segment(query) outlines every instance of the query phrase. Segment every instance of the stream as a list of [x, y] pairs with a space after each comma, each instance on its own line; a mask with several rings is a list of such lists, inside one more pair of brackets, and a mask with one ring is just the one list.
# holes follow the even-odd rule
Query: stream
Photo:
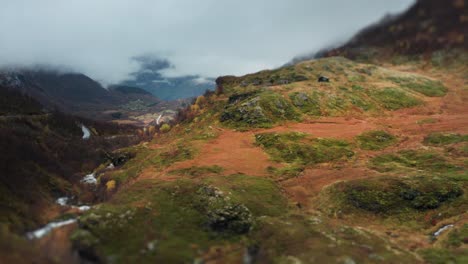
[[449, 229], [454, 227], [454, 225], [452, 224], [448, 224], [450, 225], [446, 225], [437, 230], [437, 231], [433, 233], [433, 237], [437, 237], [443, 233], [445, 231]]
[[[61, 227], [76, 223], [78, 218], [79, 217], [73, 217], [75, 218], [68, 219], [61, 221], [53, 221], [42, 227], [33, 231], [27, 233], [26, 237], [30, 240], [40, 239], [54, 230]], [[80, 212], [88, 211], [93, 207], [89, 205], [74, 205], [69, 203], [74, 197], [61, 197], [56, 200], [56, 204], [62, 207], [66, 207], [72, 209], [76, 209]], [[80, 182], [84, 184], [95, 185], [97, 184], [96, 173], [94, 172], [87, 175], [83, 177], [83, 178]], [[110, 169], [114, 169], [114, 165], [112, 163], [106, 168]]]

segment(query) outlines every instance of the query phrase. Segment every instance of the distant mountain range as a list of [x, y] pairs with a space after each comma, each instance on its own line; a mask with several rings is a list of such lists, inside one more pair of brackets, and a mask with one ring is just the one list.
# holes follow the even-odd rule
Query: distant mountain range
[[111, 115], [105, 114], [108, 111], [119, 111], [125, 105], [136, 101], [146, 106], [151, 107], [159, 105], [162, 101], [157, 98], [148, 92], [139, 88], [126, 86], [113, 86], [108, 89], [106, 89], [97, 82], [85, 75], [77, 73], [60, 73], [43, 70], [17, 70], [0, 72], [0, 87], [19, 91], [23, 94], [28, 95], [37, 100], [46, 108], [52, 110], [56, 108], [65, 112], [95, 119], [109, 119]]
[[142, 56], [133, 59], [141, 65], [139, 70], [131, 74], [132, 78], [119, 84], [121, 85], [141, 88], [151, 93], [160, 99], [168, 101], [173, 100], [190, 98], [198, 96], [202, 94], [207, 90], [213, 90], [215, 87], [215, 83], [213, 78], [203, 78], [197, 75], [192, 75], [177, 77], [164, 77], [161, 71], [175, 67], [167, 60], [156, 58], [149, 56]]

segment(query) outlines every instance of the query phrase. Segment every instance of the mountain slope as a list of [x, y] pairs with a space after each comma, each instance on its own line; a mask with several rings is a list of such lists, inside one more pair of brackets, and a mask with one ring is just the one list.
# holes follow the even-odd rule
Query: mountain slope
[[[178, 113], [175, 121], [153, 129], [157, 132], [151, 140], [119, 151], [133, 153], [134, 157], [119, 167], [95, 171], [98, 184], [97, 193], [105, 197], [77, 219], [78, 224], [68, 229], [57, 229], [48, 236], [37, 241], [41, 249], [61, 247], [52, 253], [77, 252], [81, 262], [102, 263], [265, 263], [464, 263], [468, 254], [467, 234], [468, 220], [468, 153], [468, 92], [466, 52], [463, 48], [444, 50], [444, 57], [454, 51], [456, 59], [436, 61], [410, 55], [411, 49], [399, 50], [376, 33], [376, 41], [366, 34], [361, 35], [358, 60], [335, 57], [304, 61], [291, 66], [240, 76], [226, 76], [218, 78], [216, 91], [200, 96], [189, 106]], [[403, 32], [401, 38], [415, 36], [418, 32]], [[418, 5], [432, 7], [429, 1], [418, 1]], [[436, 7], [451, 8], [451, 4]]]
[[[459, 0], [442, 1], [438, 0], [419, 0], [404, 13], [385, 17], [380, 21], [364, 29], [345, 44], [335, 48], [325, 49], [311, 56], [302, 56], [295, 58], [292, 62], [297, 62], [314, 58], [330, 56], [343, 56], [348, 58], [375, 62], [392, 60], [396, 61], [402, 57], [412, 56], [413, 60], [420, 56], [426, 59], [438, 60], [442, 59], [451, 60], [461, 55], [465, 56], [467, 48], [466, 39], [468, 32], [468, 15], [465, 1]], [[458, 50], [465, 50], [459, 53]]]
[[[216, 263], [241, 263], [244, 257], [263, 263], [289, 261], [339, 263], [347, 260], [357, 262], [420, 263], [431, 260], [435, 254], [444, 260], [461, 261], [466, 254], [466, 245], [446, 246], [450, 237], [465, 232], [467, 195], [466, 168], [467, 106], [468, 91], [463, 87], [464, 77], [438, 68], [424, 69], [423, 64], [384, 67], [334, 57], [300, 63], [294, 66], [237, 77], [230, 76], [218, 78], [217, 92], [198, 98], [194, 104], [179, 114], [179, 123], [168, 132], [160, 133], [151, 143], [139, 146], [136, 157], [123, 167], [123, 171], [103, 173], [99, 176], [102, 181], [116, 180], [120, 189], [111, 199], [80, 219], [80, 228], [75, 232], [74, 241], [82, 255], [104, 260], [110, 253], [119, 264], [134, 260], [150, 263], [156, 261], [187, 262], [198, 260]], [[441, 233], [441, 237], [428, 236], [447, 224], [454, 224], [453, 229]], [[122, 220], [106, 219], [103, 225], [94, 221], [108, 214], [123, 216]], [[318, 82], [318, 77], [324, 75], [331, 79], [328, 83]], [[85, 241], [100, 241], [88, 248]]]
[[107, 111], [116, 112], [127, 112], [124, 106], [137, 102], [141, 107], [135, 112], [145, 113], [149, 111], [158, 110], [158, 105], [161, 101], [150, 94], [134, 90], [131, 93], [127, 88], [126, 92], [105, 89], [97, 82], [82, 74], [68, 73], [59, 73], [47, 71], [26, 71], [6, 72], [0, 74], [0, 82], [3, 86], [18, 90], [36, 99], [49, 109], [57, 108], [66, 112], [95, 119], [108, 120], [113, 118]]

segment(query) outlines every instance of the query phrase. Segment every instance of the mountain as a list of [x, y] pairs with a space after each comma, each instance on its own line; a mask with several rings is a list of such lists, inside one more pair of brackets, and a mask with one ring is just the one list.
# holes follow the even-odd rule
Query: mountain
[[[6, 215], [14, 215], [5, 227], [0, 228], [0, 263], [29, 263], [41, 256], [51, 261], [70, 263], [465, 263], [468, 252], [468, 110], [467, 51], [457, 43], [449, 41], [438, 47], [438, 36], [429, 34], [430, 41], [416, 38], [420, 27], [407, 27], [414, 32], [378, 34], [380, 26], [374, 26], [371, 33], [361, 33], [355, 42], [329, 52], [319, 59], [307, 60], [273, 70], [267, 70], [241, 76], [223, 76], [216, 79], [216, 90], [197, 97], [191, 104], [179, 111], [173, 121], [136, 131], [137, 135], [146, 135], [146, 141], [114, 151], [112, 161], [103, 160], [91, 176], [92, 188], [70, 193], [78, 200], [88, 199], [91, 210], [80, 212], [69, 205], [55, 205], [65, 213], [43, 216], [43, 220], [53, 223], [72, 218], [72, 224], [52, 229], [42, 237], [27, 242], [21, 229], [15, 228], [15, 216], [24, 222], [31, 210], [22, 199], [2, 190]], [[29, 133], [54, 131], [51, 138], [61, 140], [56, 127], [48, 124], [37, 130], [32, 120], [18, 130], [20, 140], [6, 142], [22, 142], [43, 148], [44, 154], [71, 150], [59, 144], [47, 145], [43, 137], [28, 137]], [[21, 110], [21, 120], [42, 108], [29, 99], [15, 95], [8, 101], [31, 105], [27, 107], [4, 106], [5, 119], [15, 117], [11, 112]], [[428, 0], [416, 2], [416, 6], [430, 8], [424, 12], [434, 15], [455, 11], [451, 0], [442, 4]], [[408, 16], [404, 14], [384, 22], [387, 26], [402, 21], [416, 25], [427, 16]], [[406, 39], [421, 49], [399, 48], [393, 38]], [[33, 158], [17, 154], [9, 156], [2, 158], [15, 165], [15, 155], [25, 164]], [[120, 93], [142, 93], [131, 86], [110, 89]], [[42, 171], [24, 166], [31, 178]], [[24, 155], [35, 152], [16, 147]], [[78, 161], [86, 152], [80, 149]], [[28, 227], [39, 227], [34, 220]], [[9, 169], [23, 168], [20, 163]], [[73, 188], [84, 188], [78, 183]], [[345, 56], [332, 56], [336, 52]]]
[[130, 94], [136, 94], [147, 95], [151, 95], [151, 93], [143, 89], [137, 87], [125, 86], [118, 86], [117, 85], [109, 87], [109, 89], [114, 91], [129, 95]]
[[161, 72], [175, 67], [167, 60], [147, 56], [136, 57], [135, 60], [141, 66], [139, 70], [131, 74], [132, 78], [121, 83], [120, 85], [136, 87], [141, 88], [151, 93], [155, 96], [163, 100], [169, 101], [173, 100], [193, 98], [203, 94], [206, 90], [213, 90], [215, 86], [213, 79], [205, 78], [196, 75], [176, 77], [165, 77]]
[[158, 75], [154, 76], [145, 74], [139, 76], [136, 80], [123, 82], [124, 85], [136, 86], [150, 92], [157, 97], [167, 101], [181, 99], [192, 98], [203, 94], [207, 90], [212, 90], [214, 87], [214, 80], [202, 80], [200, 81], [198, 76], [191, 76], [168, 78], [162, 78]]
[[445, 1], [435, 0], [417, 0], [415, 4], [404, 13], [396, 15], [388, 15], [378, 22], [364, 29], [355, 36], [347, 43], [339, 47], [323, 50], [314, 55], [299, 57], [292, 61], [297, 62], [317, 57], [334, 56], [344, 56], [348, 58], [364, 60], [381, 58], [390, 59], [394, 59], [400, 55], [411, 56], [416, 56], [423, 55], [427, 57], [432, 57], [435, 61], [440, 53], [445, 51], [454, 52], [458, 50], [467, 50], [466, 39], [468, 32], [468, 15], [466, 9], [466, 3], [462, 0]]
[[[166, 111], [175, 111], [185, 102], [181, 101], [164, 102], [144, 90], [137, 87], [125, 86], [112, 86], [107, 90], [97, 82], [85, 75], [76, 73], [61, 73], [44, 70], [17, 70], [15, 71], [6, 71], [0, 72], [0, 85], [16, 90], [28, 95], [37, 100], [47, 109], [52, 110], [56, 108], [64, 112], [89, 118], [108, 121], [113, 119], [117, 122], [130, 123], [140, 125], [144, 125], [148, 123], [148, 118], [152, 120], [156, 119], [159, 114]], [[167, 115], [168, 119], [172, 114]]]

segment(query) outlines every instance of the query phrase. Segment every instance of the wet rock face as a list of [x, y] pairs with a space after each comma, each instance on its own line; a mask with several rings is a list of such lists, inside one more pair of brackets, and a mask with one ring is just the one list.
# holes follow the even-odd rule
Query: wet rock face
[[132, 156], [130, 153], [117, 153], [112, 156], [111, 159], [112, 164], [116, 167], [123, 165], [129, 160], [133, 157]]
[[224, 232], [238, 234], [244, 234], [249, 232], [253, 225], [253, 217], [249, 209], [242, 204], [238, 204], [231, 202], [229, 197], [224, 195], [222, 191], [215, 187], [211, 186], [202, 186], [197, 192], [200, 198], [201, 205], [207, 216], [207, 224], [212, 231], [220, 232]]
[[324, 76], [320, 76], [318, 79], [318, 82], [330, 82], [329, 78], [328, 78]]

